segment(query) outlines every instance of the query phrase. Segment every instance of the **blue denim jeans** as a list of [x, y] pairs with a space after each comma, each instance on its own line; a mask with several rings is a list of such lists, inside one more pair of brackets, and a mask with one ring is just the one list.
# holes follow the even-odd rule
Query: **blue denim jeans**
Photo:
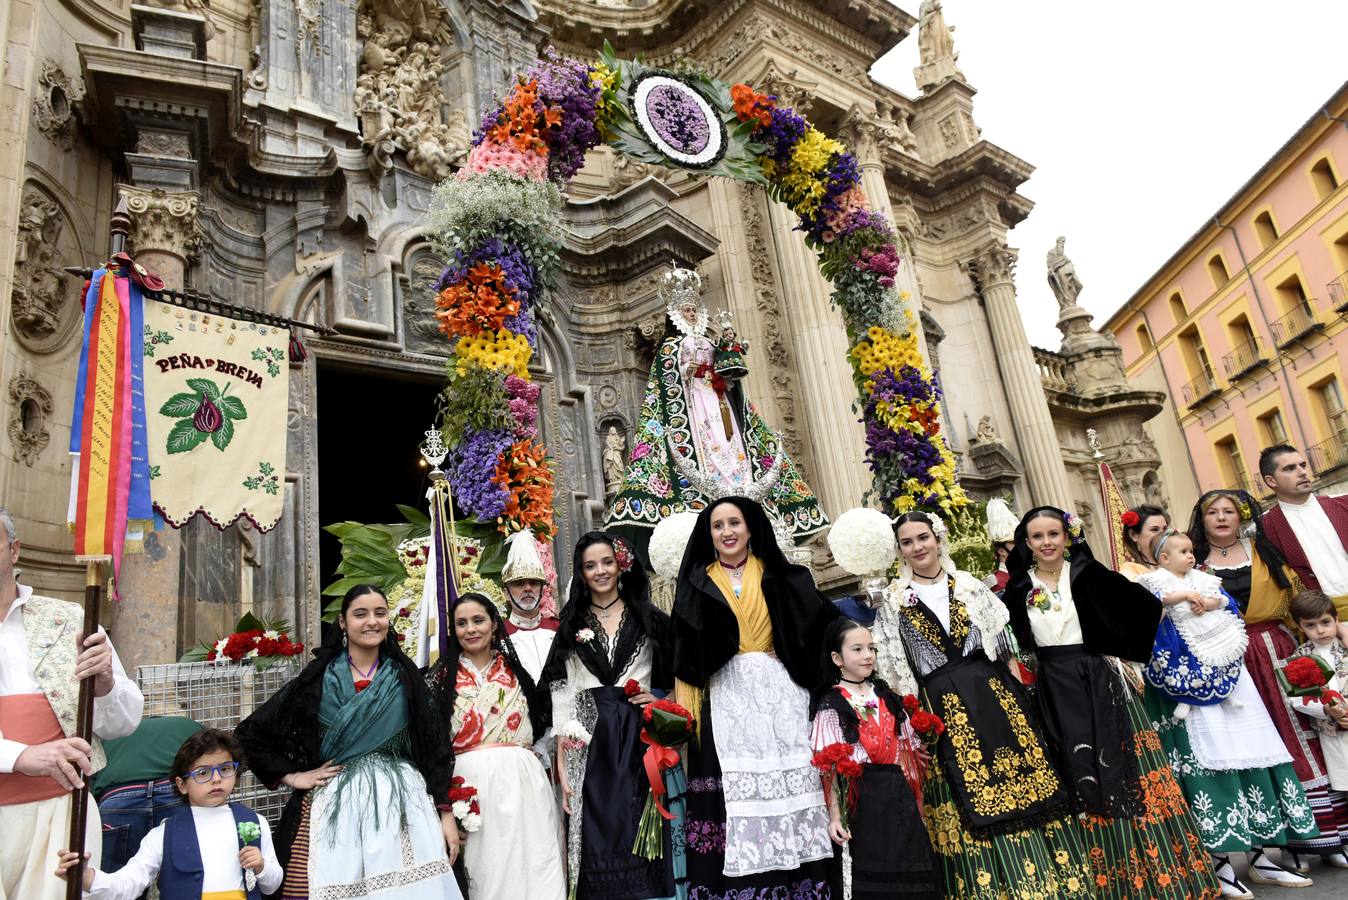
[[102, 871], [113, 872], [123, 867], [136, 853], [143, 838], [157, 825], [185, 805], [185, 800], [169, 778], [153, 782], [119, 786], [106, 791], [98, 803], [102, 824]]

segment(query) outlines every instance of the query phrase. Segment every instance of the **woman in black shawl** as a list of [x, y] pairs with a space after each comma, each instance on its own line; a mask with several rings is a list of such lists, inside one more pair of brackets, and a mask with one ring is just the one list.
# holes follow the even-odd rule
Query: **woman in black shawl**
[[747, 498], [731, 497], [717, 501], [700, 513], [680, 569], [673, 612], [676, 689], [679, 702], [697, 716], [699, 733], [688, 749], [689, 796], [687, 830], [689, 889], [706, 898], [789, 896], [806, 900], [842, 896], [828, 833], [828, 819], [819, 772], [811, 766], [808, 692], [822, 683], [823, 630], [840, 613], [817, 590], [808, 569], [787, 562], [761, 505]]
[[340, 618], [310, 664], [235, 729], [252, 772], [273, 790], [283, 783], [294, 789], [282, 815], [275, 842], [279, 860], [287, 870], [280, 896], [305, 898], [322, 887], [360, 898], [382, 877], [426, 885], [429, 896], [458, 895], [444, 847], [457, 854], [458, 844], [452, 818], [437, 817], [433, 804], [446, 798], [454, 756], [444, 731], [437, 727], [418, 668], [400, 649], [389, 624], [387, 600], [375, 585], [351, 587], [343, 598]]
[[1056, 763], [1082, 820], [1099, 897], [1119, 898], [1145, 896], [1172, 899], [1215, 896], [1217, 888], [1200, 836], [1143, 707], [1139, 679], [1124, 661], [1148, 663], [1162, 613], [1161, 603], [1150, 591], [1095, 560], [1083, 535], [1080, 519], [1055, 507], [1039, 507], [1028, 512], [1017, 528], [1008, 566], [1011, 576], [1004, 598], [1019, 646], [1037, 655], [1036, 697]]
[[664, 854], [651, 860], [632, 853], [650, 781], [643, 766], [642, 713], [645, 706], [672, 688], [672, 638], [669, 617], [652, 605], [645, 571], [624, 539], [601, 531], [583, 535], [575, 547], [568, 600], [559, 613], [559, 627], [541, 681], [551, 692], [565, 810], [570, 815], [568, 849], [575, 897], [629, 900], [672, 896], [675, 890], [670, 829], [664, 828]]

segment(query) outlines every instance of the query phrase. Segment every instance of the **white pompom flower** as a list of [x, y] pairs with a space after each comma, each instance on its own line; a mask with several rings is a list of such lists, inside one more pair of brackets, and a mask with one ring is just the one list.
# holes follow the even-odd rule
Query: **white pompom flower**
[[671, 581], [677, 578], [688, 542], [695, 528], [698, 514], [690, 512], [680, 512], [663, 519], [654, 529], [648, 547], [650, 562], [656, 574]]
[[479, 814], [470, 812], [461, 819], [462, 827], [465, 832], [472, 833], [477, 832], [481, 827], [481, 815]]
[[886, 572], [897, 558], [897, 546], [890, 520], [883, 512], [869, 508], [856, 508], [845, 512], [836, 519], [828, 534], [828, 543], [834, 559], [845, 571], [857, 576], [877, 575]]

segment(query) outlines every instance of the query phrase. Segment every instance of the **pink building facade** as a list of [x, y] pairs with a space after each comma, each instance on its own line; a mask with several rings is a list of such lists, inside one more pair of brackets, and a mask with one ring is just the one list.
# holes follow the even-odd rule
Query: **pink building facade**
[[1348, 351], [1348, 89], [1346, 82], [1228, 202], [1159, 269], [1105, 325], [1121, 344], [1130, 381], [1166, 387], [1171, 423], [1153, 433], [1168, 467], [1183, 469], [1185, 453], [1197, 492], [1220, 487], [1245, 487], [1260, 497], [1268, 494], [1257, 474], [1259, 450], [1274, 443], [1289, 443], [1305, 451], [1321, 487], [1336, 492], [1348, 483], [1348, 391], [1342, 361]]

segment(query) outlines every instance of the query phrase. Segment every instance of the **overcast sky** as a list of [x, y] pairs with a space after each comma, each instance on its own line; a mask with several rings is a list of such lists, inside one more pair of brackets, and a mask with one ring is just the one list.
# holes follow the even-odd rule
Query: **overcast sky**
[[[1037, 167], [1020, 191], [1036, 204], [1028, 219], [1010, 232], [1010, 244], [1020, 250], [1016, 287], [1028, 335], [1035, 346], [1057, 349], [1061, 336], [1054, 326], [1058, 311], [1045, 277], [1045, 255], [1060, 234], [1084, 286], [1080, 300], [1100, 325], [1288, 139], [1348, 78], [1348, 0], [1140, 0], [1122, 5], [1077, 0], [943, 0], [965, 78], [977, 89], [973, 113], [984, 137]], [[917, 64], [917, 31], [877, 63], [872, 76], [909, 96], [917, 95], [911, 69]], [[900, 6], [916, 17], [920, 0], [901, 0]]]

